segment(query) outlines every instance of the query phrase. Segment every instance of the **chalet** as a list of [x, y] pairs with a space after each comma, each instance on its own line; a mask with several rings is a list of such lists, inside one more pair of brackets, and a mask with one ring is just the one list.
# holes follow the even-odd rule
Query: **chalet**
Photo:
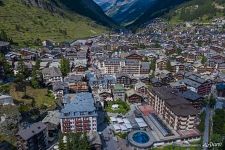
[[160, 59], [156, 60], [156, 68], [160, 70], [165, 70], [166, 69], [166, 65], [168, 61], [166, 58], [162, 58], [164, 59]]
[[65, 54], [65, 58], [69, 60], [73, 60], [77, 58], [77, 50], [73, 48], [68, 48], [67, 50], [66, 48]]
[[205, 66], [201, 66], [197, 68], [197, 73], [203, 73], [207, 72], [212, 73], [214, 71], [214, 67]]
[[42, 70], [42, 74], [43, 80], [46, 85], [49, 84], [51, 84], [55, 82], [62, 81], [63, 81], [62, 74], [59, 68], [53, 67], [49, 67], [51, 68], [45, 68]]
[[80, 60], [77, 59], [73, 61], [72, 64], [72, 68], [71, 66], [72, 70], [71, 68], [72, 72], [82, 73], [86, 71], [87, 69], [87, 60], [85, 59], [78, 59]]
[[185, 61], [185, 58], [182, 56], [176, 56], [176, 61], [182, 63], [186, 62]]
[[134, 51], [130, 51], [132, 52], [125, 57], [127, 59], [135, 60], [142, 61], [143, 61], [144, 57], [145, 56], [141, 55]]
[[118, 74], [117, 73], [116, 78], [118, 84], [123, 84], [125, 88], [131, 87], [130, 86], [135, 84], [136, 82], [137, 84], [137, 79], [134, 78], [128, 75], [124, 74]]
[[88, 74], [87, 76], [89, 83], [90, 87], [93, 89], [103, 88], [107, 89], [113, 87], [116, 83], [116, 77], [111, 75], [98, 75]]
[[111, 90], [112, 89], [105, 89], [101, 88], [97, 90], [99, 91], [97, 92], [101, 98], [105, 101], [113, 101]]
[[180, 80], [184, 79], [184, 72], [180, 71], [178, 72], [172, 76], [175, 78], [173, 79]]
[[178, 62], [174, 61], [171, 62], [172, 72], [176, 73], [180, 71], [184, 71], [185, 70], [185, 66], [182, 64]]
[[197, 54], [196, 54], [192, 52], [182, 52], [182, 56], [184, 57], [186, 62], [195, 62], [197, 58]]
[[137, 92], [133, 89], [126, 91], [127, 99], [129, 103], [139, 103], [143, 102], [143, 98], [142, 95]]
[[161, 70], [163, 71], [158, 72], [156, 75], [158, 79], [159, 79], [161, 83], [166, 85], [167, 84], [173, 81], [174, 79], [171, 72], [170, 72], [166, 70]]
[[83, 80], [83, 76], [81, 75], [70, 75], [64, 78], [64, 82], [68, 84], [69, 91], [73, 93], [85, 92], [89, 91], [89, 89], [87, 84], [88, 83]]
[[59, 82], [54, 82], [52, 86], [52, 88], [54, 95], [57, 100], [58, 97], [58, 99], [62, 98], [65, 93], [67, 93], [68, 89], [68, 85], [65, 83], [61, 81], [57, 81]]
[[147, 87], [143, 82], [139, 82], [135, 84], [134, 88], [138, 93], [143, 94], [145, 94], [143, 95], [147, 94]]

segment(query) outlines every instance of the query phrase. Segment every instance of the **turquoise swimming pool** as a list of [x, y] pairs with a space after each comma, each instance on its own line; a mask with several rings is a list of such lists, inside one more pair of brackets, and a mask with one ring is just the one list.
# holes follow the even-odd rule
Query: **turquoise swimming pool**
[[133, 137], [132, 137], [135, 142], [142, 144], [149, 142], [150, 138], [146, 133], [142, 132], [138, 132], [134, 134]]

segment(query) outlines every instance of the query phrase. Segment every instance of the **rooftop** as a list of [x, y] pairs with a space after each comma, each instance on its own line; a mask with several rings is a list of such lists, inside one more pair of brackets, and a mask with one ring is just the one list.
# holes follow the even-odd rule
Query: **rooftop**
[[197, 110], [191, 105], [189, 101], [186, 100], [182, 97], [181, 97], [177, 91], [172, 89], [172, 88], [168, 86], [164, 86], [162, 87], [153, 87], [152, 92], [165, 101], [165, 103], [176, 115], [181, 116], [195, 115], [197, 114]]
[[31, 126], [25, 129], [19, 130], [20, 131], [16, 134], [18, 135], [24, 139], [24, 140], [28, 140], [29, 139], [35, 135], [39, 134], [41, 132], [45, 129], [46, 129], [47, 126], [43, 123], [42, 122], [38, 122], [31, 125]]
[[60, 114], [58, 110], [54, 111], [49, 111], [47, 116], [41, 121], [44, 123], [49, 123], [57, 125], [59, 125], [60, 121], [59, 118]]
[[92, 93], [86, 92], [82, 92], [84, 93], [71, 94], [67, 94], [64, 96], [64, 100], [66, 104], [65, 105], [63, 109], [61, 111], [61, 118], [72, 117], [76, 117], [84, 115], [87, 116], [93, 115], [97, 115], [95, 111], [96, 109], [94, 105], [94, 99]]

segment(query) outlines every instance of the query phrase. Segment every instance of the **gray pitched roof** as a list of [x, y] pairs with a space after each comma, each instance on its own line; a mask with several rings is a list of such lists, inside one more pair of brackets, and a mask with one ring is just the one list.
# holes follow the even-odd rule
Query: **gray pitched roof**
[[53, 111], [49, 111], [47, 116], [41, 121], [44, 123], [51, 123], [57, 125], [59, 125], [60, 121], [59, 117], [60, 115], [59, 111], [57, 110]]
[[186, 91], [182, 93], [181, 92], [181, 96], [190, 101], [195, 101], [200, 99], [203, 98], [203, 97], [198, 94], [197, 93], [190, 90], [188, 90]]
[[49, 68], [45, 68], [42, 70], [42, 74], [47, 74], [52, 77], [55, 77], [62, 76], [62, 74], [59, 68], [55, 67], [51, 67]]
[[25, 140], [27, 140], [34, 136], [34, 135], [38, 134], [44, 130], [44, 128], [45, 130], [47, 126], [43, 123], [42, 122], [38, 122], [31, 125], [31, 126], [25, 129], [19, 130], [20, 131], [16, 134], [18, 135]]

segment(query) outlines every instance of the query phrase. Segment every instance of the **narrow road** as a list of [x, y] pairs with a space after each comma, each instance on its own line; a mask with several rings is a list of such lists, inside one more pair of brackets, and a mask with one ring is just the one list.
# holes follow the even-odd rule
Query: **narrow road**
[[204, 150], [208, 150], [207, 146], [209, 142], [209, 129], [210, 131], [209, 126], [210, 128], [209, 123], [210, 125], [211, 111], [210, 109], [207, 105], [205, 112], [206, 110], [205, 123], [205, 128], [203, 138], [203, 148]]

